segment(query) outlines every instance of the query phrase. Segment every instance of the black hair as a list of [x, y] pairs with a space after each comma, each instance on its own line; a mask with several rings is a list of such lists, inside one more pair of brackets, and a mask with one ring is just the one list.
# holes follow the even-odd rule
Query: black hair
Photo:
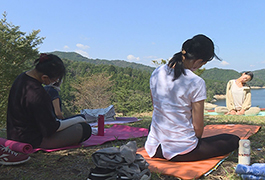
[[189, 60], [193, 60], [202, 59], [204, 63], [205, 62], [211, 61], [214, 57], [220, 60], [217, 56], [214, 51], [214, 45], [211, 39], [204, 35], [200, 34], [195, 36], [191, 39], [186, 40], [183, 44], [182, 46], [182, 50], [174, 55], [170, 61], [169, 61], [168, 65], [170, 68], [174, 68], [174, 76], [173, 81], [179, 78], [181, 74], [187, 75], [185, 73], [183, 62], [184, 59]]
[[51, 79], [58, 78], [60, 81], [64, 77], [66, 72], [64, 64], [61, 59], [57, 56], [52, 54], [41, 54], [39, 58], [34, 61], [35, 67], [35, 68], [37, 71], [42, 73], [46, 75]]
[[251, 77], [250, 82], [252, 80], [254, 76], [253, 72], [249, 71], [244, 72], [245, 75], [249, 75]]

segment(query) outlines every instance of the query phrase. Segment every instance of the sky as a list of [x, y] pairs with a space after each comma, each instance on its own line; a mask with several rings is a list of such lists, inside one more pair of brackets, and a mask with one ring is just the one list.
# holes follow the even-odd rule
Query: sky
[[265, 63], [265, 0], [259, 0], [147, 0], [47, 0], [43, 1], [37, 0], [1, 0], [0, 10], [1, 16], [5, 11], [7, 14], [7, 22], [20, 27], [20, 30], [28, 34], [34, 30], [42, 30], [38, 35], [45, 38], [42, 44], [38, 47], [40, 52], [50, 52], [55, 51], [76, 52], [86, 57], [94, 59], [119, 60], [123, 60], [142, 64], [155, 67], [151, 60], [157, 60], [158, 62], [162, 59], [167, 60], [171, 58], [175, 53], [180, 51], [183, 42], [198, 34], [203, 34], [212, 39], [215, 45], [215, 53], [223, 60], [221, 61], [215, 59], [203, 66], [207, 69], [213, 68], [232, 69], [240, 72], [264, 69]]

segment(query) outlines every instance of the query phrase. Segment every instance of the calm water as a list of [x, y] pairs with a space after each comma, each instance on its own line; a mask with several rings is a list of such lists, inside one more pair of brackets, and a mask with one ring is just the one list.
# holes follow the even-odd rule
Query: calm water
[[[252, 107], [256, 107], [257, 106], [261, 108], [265, 108], [265, 89], [253, 89], [251, 90], [252, 98], [251, 96], [252, 102]], [[223, 100], [219, 100], [213, 103], [220, 106], [226, 106], [226, 102], [224, 98]]]

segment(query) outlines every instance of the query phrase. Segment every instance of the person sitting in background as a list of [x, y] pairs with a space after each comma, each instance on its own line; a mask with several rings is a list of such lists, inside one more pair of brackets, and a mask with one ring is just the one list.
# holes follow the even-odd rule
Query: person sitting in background
[[62, 82], [63, 81], [58, 81], [60, 82], [56, 82], [53, 84], [44, 86], [44, 88], [51, 97], [53, 105], [54, 112], [58, 119], [64, 119], [62, 111], [62, 104], [60, 96], [59, 97], [60, 86]]
[[253, 115], [258, 114], [260, 110], [258, 107], [251, 107], [251, 89], [249, 85], [246, 83], [252, 80], [254, 75], [251, 71], [248, 71], [243, 73], [242, 74], [238, 79], [234, 79], [230, 80], [227, 84], [226, 93], [226, 103], [227, 111], [226, 115]]
[[19, 75], [15, 80], [11, 88], [8, 100], [7, 119], [7, 139], [8, 139], [31, 144], [35, 148], [39, 147], [44, 148], [58, 148], [77, 144], [87, 139], [91, 136], [91, 128], [83, 116], [76, 116], [61, 120], [56, 117], [53, 110], [53, 106], [51, 98], [42, 85], [43, 84], [47, 85], [62, 81], [65, 74], [65, 67], [62, 61], [58, 56], [51, 54], [41, 54], [40, 58], [36, 59], [34, 63], [35, 64], [35, 68]]

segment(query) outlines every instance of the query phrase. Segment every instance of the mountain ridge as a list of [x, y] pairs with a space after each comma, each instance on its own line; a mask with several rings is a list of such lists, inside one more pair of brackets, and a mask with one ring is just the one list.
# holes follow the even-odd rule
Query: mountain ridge
[[79, 61], [83, 61], [94, 64], [101, 64], [112, 65], [120, 67], [128, 67], [130, 68], [143, 70], [151, 72], [156, 68], [152, 67], [138, 63], [130, 62], [128, 62], [124, 60], [113, 60], [97, 59], [93, 59], [85, 57], [75, 52], [71, 52], [53, 51], [55, 52], [50, 52], [48, 53], [54, 54], [61, 58], [61, 59], [65, 59]]
[[[115, 60], [97, 59], [93, 59], [85, 57], [75, 52], [74, 52], [52, 51], [54, 52], [48, 52], [58, 56], [62, 59], [66, 59], [74, 61], [83, 61], [94, 64], [99, 64], [112, 65], [125, 68], [127, 67], [135, 69], [138, 69], [151, 72], [156, 68], [152, 67], [138, 63], [130, 62], [128, 62], [124, 60]], [[231, 79], [235, 79], [241, 76], [241, 73], [231, 69], [224, 69], [218, 68], [213, 68], [207, 69], [200, 75], [203, 79], [207, 80], [207, 79], [215, 81], [227, 82]], [[262, 69], [258, 70], [252, 71], [254, 75], [253, 81], [249, 82], [249, 85], [253, 86], [257, 86], [260, 87], [265, 86], [265, 69]]]

